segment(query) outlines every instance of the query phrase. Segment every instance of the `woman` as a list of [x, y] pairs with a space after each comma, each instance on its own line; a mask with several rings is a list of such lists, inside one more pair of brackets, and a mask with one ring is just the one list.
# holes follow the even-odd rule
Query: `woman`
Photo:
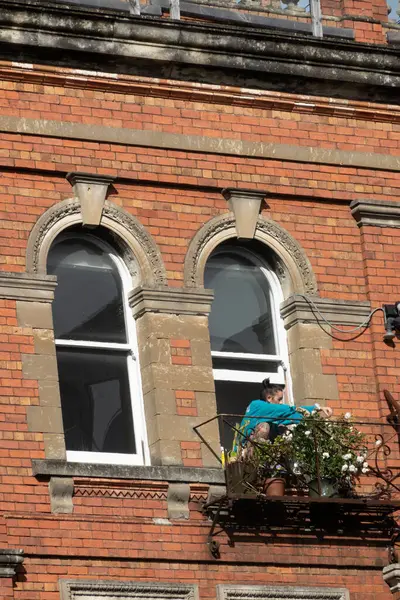
[[321, 407], [317, 404], [309, 406], [293, 406], [283, 403], [283, 393], [286, 386], [271, 383], [269, 379], [265, 379], [262, 383], [262, 387], [260, 395], [261, 399], [252, 401], [247, 408], [244, 416], [240, 425], [240, 431], [245, 441], [255, 442], [269, 439], [272, 440], [279, 434], [279, 428], [289, 426], [297, 423], [303, 419], [303, 413], [298, 411], [298, 407], [310, 413], [315, 410], [319, 411], [328, 418], [333, 415], [331, 407]]

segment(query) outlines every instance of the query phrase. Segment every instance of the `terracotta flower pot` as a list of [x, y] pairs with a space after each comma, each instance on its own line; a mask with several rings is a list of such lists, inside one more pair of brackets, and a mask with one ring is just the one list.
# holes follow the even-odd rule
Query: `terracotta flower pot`
[[265, 480], [263, 488], [264, 492], [267, 496], [285, 496], [285, 479], [278, 477], [273, 478], [269, 478]]

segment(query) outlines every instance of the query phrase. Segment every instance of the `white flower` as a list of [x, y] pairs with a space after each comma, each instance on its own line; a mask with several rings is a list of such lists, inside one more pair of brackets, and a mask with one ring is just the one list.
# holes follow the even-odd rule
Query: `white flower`
[[364, 461], [364, 457], [360, 455], [359, 457], [358, 455], [356, 459], [358, 463], [363, 463]]
[[344, 419], [348, 420], [351, 419], [351, 415], [352, 416], [350, 412], [347, 412], [346, 414], [345, 412]]
[[341, 471], [342, 469], [342, 473], [343, 472], [347, 471], [349, 468], [347, 464], [344, 464], [342, 467]]
[[289, 432], [286, 432], [285, 434], [285, 438], [289, 441], [293, 438], [293, 434]]
[[368, 473], [369, 469], [370, 468], [362, 468], [362, 473], [364, 474]]
[[306, 430], [308, 431], [305, 431], [305, 434], [307, 437], [311, 435], [311, 431], [310, 430]]
[[329, 458], [330, 456], [328, 452], [323, 452], [322, 457], [325, 458]]
[[345, 460], [351, 460], [352, 456], [350, 453], [348, 453], [344, 455], [341, 457]]
[[378, 447], [382, 445], [382, 442], [379, 438], [377, 441], [376, 439], [375, 445]]
[[316, 410], [318, 411], [322, 408], [321, 407], [318, 403], [314, 403], [316, 404], [314, 405]]
[[293, 473], [296, 475], [300, 475], [301, 473], [301, 471], [299, 463], [295, 462], [293, 465]]
[[357, 467], [355, 465], [351, 464], [349, 467], [349, 471], [353, 473], [357, 471]]
[[368, 462], [364, 462], [363, 464], [363, 468], [365, 469], [369, 469], [369, 465]]

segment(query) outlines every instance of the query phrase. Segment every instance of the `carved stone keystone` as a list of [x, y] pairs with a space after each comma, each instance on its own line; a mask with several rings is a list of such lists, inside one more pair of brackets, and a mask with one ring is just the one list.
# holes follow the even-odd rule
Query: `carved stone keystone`
[[400, 563], [395, 563], [384, 567], [383, 572], [383, 578], [389, 587], [392, 594], [398, 594], [400, 591]]
[[234, 213], [236, 224], [237, 237], [241, 239], [253, 239], [255, 234], [256, 227], [262, 201], [266, 195], [266, 191], [260, 191], [241, 189], [227, 188], [222, 191], [223, 196], [228, 202], [230, 210]]
[[82, 222], [84, 226], [99, 226], [101, 219], [104, 205], [109, 185], [114, 181], [114, 177], [93, 174], [81, 173], [69, 173], [66, 178], [72, 186], [75, 197], [79, 200], [81, 207]]
[[15, 576], [18, 565], [23, 563], [24, 558], [22, 549], [10, 549], [0, 549], [0, 578], [6, 578]]

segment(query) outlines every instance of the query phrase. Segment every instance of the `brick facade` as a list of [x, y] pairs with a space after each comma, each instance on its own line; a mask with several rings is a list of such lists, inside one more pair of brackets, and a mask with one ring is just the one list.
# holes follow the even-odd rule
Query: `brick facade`
[[[245, 81], [215, 83], [214, 64], [188, 76], [183, 66], [167, 77], [156, 55], [148, 75], [107, 63], [101, 72], [94, 57], [82, 51], [83, 70], [75, 67], [77, 49], [65, 58], [46, 56], [23, 41], [16, 63], [9, 59], [17, 40], [10, 39], [0, 57], [0, 472], [0, 549], [23, 549], [24, 564], [15, 564], [16, 576], [0, 573], [1, 597], [8, 600], [60, 600], [60, 580], [80, 580], [198, 585], [199, 599], [215, 600], [217, 585], [347, 588], [351, 600], [386, 600], [392, 596], [381, 575], [387, 561], [387, 539], [342, 540], [334, 534], [322, 539], [315, 534], [253, 536], [242, 532], [232, 540], [221, 533], [221, 559], [211, 558], [206, 543], [210, 523], [200, 510], [211, 489], [224, 483], [215, 459], [192, 428], [216, 413], [207, 317], [212, 299], [202, 289], [200, 262], [191, 259], [194, 246], [205, 261], [207, 246], [196, 241], [212, 219], [231, 214], [222, 190], [228, 188], [265, 192], [255, 236], [259, 244], [270, 242], [262, 223], [274, 221], [288, 236], [286, 244], [270, 235], [271, 248], [293, 260], [283, 285], [285, 301], [295, 293], [306, 293], [306, 274], [313, 294], [329, 320], [352, 330], [373, 309], [400, 297], [397, 270], [400, 247], [400, 216], [389, 221], [384, 209], [379, 225], [356, 220], [349, 203], [368, 199], [373, 205], [400, 207], [400, 109], [394, 95], [374, 80], [363, 59], [365, 82], [354, 84], [339, 72], [332, 81], [326, 56], [321, 59], [321, 82], [313, 93], [312, 74], [304, 76], [305, 88], [290, 85], [291, 74], [282, 75], [281, 90], [267, 78], [259, 86], [250, 67]], [[122, 216], [112, 233], [128, 232], [134, 242], [124, 239], [139, 267], [138, 295], [130, 300], [137, 325], [141, 374], [151, 462], [155, 471], [82, 471], [66, 463], [51, 314], [54, 281], [45, 274], [46, 246], [59, 221], [51, 216], [61, 202], [71, 200], [68, 225], [81, 222], [80, 205], [66, 174], [81, 172], [110, 177], [106, 205], [136, 219], [127, 225]], [[363, 334], [339, 333], [301, 316], [299, 307], [287, 331], [295, 401], [321, 399], [338, 413], [349, 411], [360, 420], [383, 420], [388, 410], [381, 391], [387, 388], [399, 399], [399, 346], [384, 345], [382, 313], [376, 314]], [[355, 30], [355, 41], [338, 41], [341, 51], [361, 52], [367, 42], [382, 62], [373, 69], [396, 76], [386, 59], [399, 57], [398, 46], [386, 44], [388, 25], [384, 2], [360, 2], [323, 3], [324, 15], [343, 16], [339, 26]], [[214, 422], [206, 433], [218, 454], [218, 434]], [[117, 218], [104, 210], [101, 225], [106, 230]], [[36, 225], [43, 215], [49, 215], [47, 225]], [[0, 0], [0, 8], [10, 10], [10, 2]], [[359, 312], [356, 317], [347, 317], [351, 308]], [[182, 20], [182, 27], [198, 26]]]

